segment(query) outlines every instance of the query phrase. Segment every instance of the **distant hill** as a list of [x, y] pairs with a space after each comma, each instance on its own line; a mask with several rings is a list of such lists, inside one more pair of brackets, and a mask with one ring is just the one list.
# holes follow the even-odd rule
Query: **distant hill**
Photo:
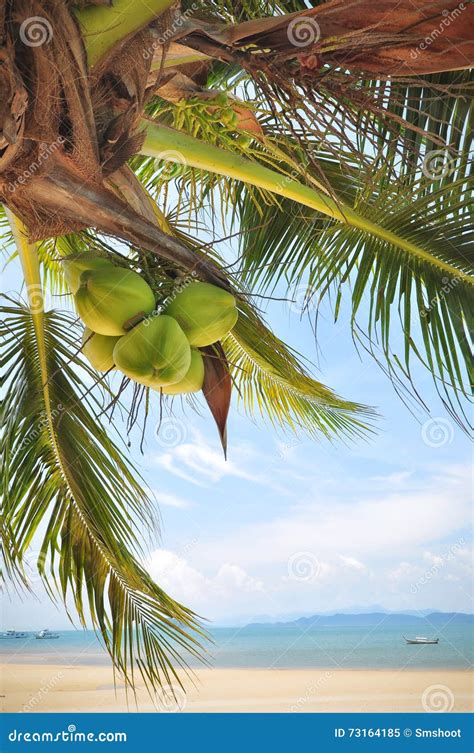
[[416, 625], [420, 626], [454, 624], [474, 624], [474, 615], [466, 613], [453, 613], [433, 612], [421, 617], [411, 614], [397, 613], [374, 612], [354, 614], [339, 613], [331, 615], [315, 615], [308, 617], [302, 617], [296, 620], [289, 622], [263, 623], [252, 623], [247, 627], [273, 627], [277, 625], [281, 627], [301, 627], [305, 628], [313, 626], [324, 627], [335, 626], [339, 627], [350, 626], [372, 626], [381, 624], [385, 626]]

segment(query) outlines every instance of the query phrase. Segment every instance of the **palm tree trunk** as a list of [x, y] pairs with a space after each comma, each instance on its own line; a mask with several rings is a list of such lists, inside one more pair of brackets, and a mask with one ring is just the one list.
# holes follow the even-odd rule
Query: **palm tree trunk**
[[[135, 208], [132, 194], [139, 189], [129, 186], [128, 196], [119, 196], [106, 186], [106, 181], [139, 148], [140, 138], [136, 139], [135, 126], [143, 103], [150, 60], [144, 60], [140, 46], [127, 45], [127, 55], [137, 54], [136, 67], [133, 56], [122, 72], [112, 59], [110, 76], [115, 83], [108, 86], [99, 78], [90, 77], [78, 28], [64, 0], [17, 0], [14, 14], [9, 18], [6, 28], [13, 41], [25, 35], [31, 9], [42, 13], [42, 29], [48, 35], [43, 44], [7, 44], [0, 48], [0, 199], [27, 227], [32, 241], [90, 227], [120, 238], [216, 285], [228, 287], [225, 275], [211, 262], [162, 230], [157, 214], [145, 216]], [[132, 3], [127, 0], [118, 0], [114, 7], [121, 16], [117, 28], [110, 22], [105, 31], [95, 25], [112, 9], [103, 7], [91, 7], [79, 12], [86, 40], [91, 44], [95, 34], [102, 41], [100, 48], [88, 47], [88, 54], [102, 63], [103, 55], [120, 51], [120, 43], [169, 8], [170, 0], [142, 0]], [[114, 90], [122, 75], [126, 80], [118, 96]], [[22, 89], [25, 68], [31, 70]], [[114, 108], [118, 98], [123, 109]], [[135, 203], [143, 197], [138, 193]]]
[[76, 9], [75, 13], [80, 25], [87, 53], [88, 63], [91, 68], [96, 65], [105, 58], [121, 49], [128, 39], [161, 15], [173, 4], [174, 0], [120, 0], [114, 0], [113, 6], [97, 7], [91, 7]]

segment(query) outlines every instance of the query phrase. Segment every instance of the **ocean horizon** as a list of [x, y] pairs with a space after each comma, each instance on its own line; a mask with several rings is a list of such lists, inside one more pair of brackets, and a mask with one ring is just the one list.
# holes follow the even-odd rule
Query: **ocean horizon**
[[[206, 644], [206, 657], [210, 665], [218, 668], [331, 669], [434, 669], [438, 668], [467, 669], [472, 668], [474, 661], [471, 624], [429, 625], [420, 633], [420, 622], [414, 620], [412, 625], [404, 621], [401, 625], [343, 626], [315, 626], [305, 627], [267, 624], [242, 627], [212, 627], [208, 632], [212, 642]], [[57, 630], [61, 638], [54, 640], [37, 640], [33, 631], [24, 638], [0, 640], [0, 659], [9, 663], [76, 665], [109, 665], [109, 657], [92, 630]], [[439, 637], [438, 645], [408, 645], [403, 638], [419, 636]], [[201, 666], [191, 657], [187, 657], [191, 667]]]

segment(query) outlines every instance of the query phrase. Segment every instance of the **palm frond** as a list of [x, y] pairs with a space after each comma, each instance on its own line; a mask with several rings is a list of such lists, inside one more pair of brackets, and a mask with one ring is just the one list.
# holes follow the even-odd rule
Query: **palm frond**
[[[321, 433], [328, 438], [332, 436], [353, 436], [357, 433], [366, 434], [369, 429], [366, 421], [376, 416], [370, 408], [338, 397], [332, 390], [310, 377], [297, 355], [267, 328], [258, 312], [245, 295], [241, 295], [239, 305], [240, 313], [239, 322], [225, 345], [235, 358], [231, 358], [232, 375], [244, 407], [251, 415], [256, 404], [260, 405], [260, 414], [272, 421], [278, 415], [278, 425], [283, 429], [304, 432], [313, 437], [317, 437]], [[172, 293], [169, 280], [160, 282], [160, 289]], [[192, 248], [198, 241], [182, 234], [182, 239]], [[223, 265], [223, 260], [213, 248], [212, 255], [218, 265]], [[167, 404], [171, 399], [162, 395], [162, 400]], [[245, 371], [247, 378], [243, 390], [243, 376]], [[239, 363], [245, 357], [247, 362], [245, 366]], [[195, 402], [191, 396], [191, 405]]]
[[302, 0], [247, 0], [243, 3], [229, 3], [223, 0], [184, 0], [181, 4], [183, 11], [191, 11], [198, 17], [204, 14], [206, 18], [212, 18], [230, 24], [273, 15], [285, 15], [299, 10], [303, 10], [310, 5], [315, 6], [322, 0], [315, 0], [309, 4]]
[[334, 392], [310, 376], [299, 360], [297, 355], [272, 333], [251, 310], [241, 311], [237, 325], [222, 343], [229, 362], [233, 380], [245, 409], [252, 415], [256, 413], [268, 418], [276, 428], [289, 429], [295, 433], [303, 431], [313, 437], [324, 436], [328, 438], [339, 436], [352, 438], [366, 436], [375, 417], [375, 413], [371, 408], [339, 398]]
[[[366, 325], [362, 327], [371, 341], [379, 342], [390, 374], [400, 370], [407, 381], [411, 381], [410, 354], [419, 358], [433, 374], [438, 388], [449, 405], [469, 395], [471, 352], [468, 324], [472, 286], [469, 280], [474, 271], [474, 228], [472, 214], [469, 209], [469, 183], [462, 177], [458, 180], [441, 179], [435, 188], [424, 191], [423, 186], [430, 181], [423, 179], [421, 188], [413, 196], [409, 186], [400, 194], [396, 187], [384, 188], [380, 181], [378, 192], [374, 194], [370, 179], [359, 187], [356, 203], [357, 211], [376, 223], [411, 243], [430, 250], [429, 260], [407, 253], [380, 237], [369, 236], [362, 229], [342, 225], [289, 202], [256, 208], [251, 196], [242, 191], [236, 211], [240, 229], [243, 272], [248, 284], [269, 291], [281, 280], [292, 289], [307, 281], [307, 302], [317, 303], [330, 293], [334, 293], [336, 319], [341, 296], [351, 296], [354, 334], [360, 335], [358, 319], [364, 299], [370, 301]], [[391, 333], [398, 318], [395, 335], [402, 334], [403, 348], [394, 347]], [[445, 264], [453, 271], [448, 274]]]
[[135, 669], [139, 669], [151, 691], [163, 683], [178, 682], [175, 666], [183, 663], [180, 648], [199, 656], [198, 638], [201, 632], [194, 613], [172, 599], [153, 581], [140, 563], [145, 551], [140, 540], [140, 530], [150, 527], [150, 503], [140, 485], [140, 477], [94, 415], [102, 407], [96, 398], [82, 395], [83, 385], [94, 376], [83, 363], [71, 363], [80, 335], [71, 315], [49, 312], [43, 315], [44, 342], [47, 354], [48, 383], [42, 381], [37, 334], [31, 311], [25, 306], [6, 300], [2, 330], [4, 345], [1, 362], [3, 373], [8, 374], [2, 406], [2, 489], [5, 529], [16, 544], [6, 551], [7, 570], [28, 584], [28, 574], [23, 571], [23, 562], [35, 536], [45, 527], [38, 557], [38, 568], [51, 595], [54, 582], [66, 603], [71, 596], [82, 625], [87, 624], [89, 614], [95, 630], [100, 634], [115, 666], [131, 685]]
[[[469, 393], [469, 367], [470, 349], [466, 331], [467, 301], [474, 284], [472, 250], [472, 221], [468, 200], [470, 184], [461, 168], [457, 179], [441, 176], [431, 186], [432, 176], [424, 175], [414, 184], [408, 179], [403, 191], [399, 182], [392, 186], [385, 176], [390, 169], [377, 166], [375, 175], [346, 180], [342, 170], [338, 178], [350, 193], [358, 186], [354, 205], [350, 207], [321, 191], [280, 174], [256, 161], [246, 159], [214, 145], [200, 143], [189, 136], [150, 123], [143, 151], [152, 156], [174, 139], [176, 147], [191, 165], [210, 172], [228, 175], [246, 184], [246, 202], [236, 215], [246, 221], [247, 238], [243, 250], [243, 262], [250, 279], [264, 270], [267, 282], [273, 277], [291, 282], [293, 273], [300, 278], [309, 267], [311, 291], [321, 297], [337, 282], [345, 282], [357, 274], [353, 307], [355, 316], [365, 290], [369, 293], [370, 306], [369, 336], [377, 324], [383, 336], [382, 348], [392, 374], [392, 361], [399, 367], [403, 362], [404, 377], [410, 381], [410, 356], [413, 352], [427, 364], [450, 409]], [[310, 215], [315, 237], [301, 231], [306, 219], [299, 209], [296, 224], [280, 213], [278, 222], [273, 222], [271, 212], [282, 210], [255, 201], [253, 193], [255, 186], [317, 211]], [[398, 301], [405, 347], [402, 357], [392, 352], [388, 342], [391, 309], [396, 297]], [[285, 247], [275, 235], [285, 222], [295, 233], [296, 240]], [[421, 342], [417, 345], [411, 319], [413, 308], [412, 294], [417, 296], [418, 312], [413, 319], [421, 328]], [[457, 289], [447, 305], [444, 293], [446, 286]], [[260, 226], [266, 227], [258, 237], [250, 230]], [[281, 250], [276, 259], [269, 259], [276, 247]], [[344, 288], [338, 283], [338, 300]]]
[[36, 565], [51, 596], [59, 590], [66, 605], [71, 597], [82, 625], [89, 617], [109, 653], [115, 668], [123, 674], [128, 688], [134, 684], [134, 673], [138, 668], [150, 692], [173, 679], [180, 683], [175, 666], [184, 666], [182, 648], [199, 657], [199, 637], [203, 634], [193, 612], [172, 599], [155, 584], [139, 561], [146, 553], [139, 537], [142, 530], [151, 530], [150, 503], [140, 484], [139, 476], [94, 414], [103, 407], [91, 390], [84, 391], [84, 385], [96, 379], [93, 373], [77, 356], [81, 336], [73, 315], [45, 311], [37, 248], [27, 243], [22, 226], [13, 215], [9, 218], [21, 260], [28, 294], [29, 307], [7, 299], [3, 308], [1, 361], [4, 397], [1, 408], [2, 493], [4, 516], [4, 554], [7, 572], [28, 586], [23, 560], [35, 536], [43, 536]]
[[[390, 174], [392, 182], [400, 175], [406, 184], [407, 178], [416, 184], [419, 173], [426, 166], [427, 156], [433, 151], [437, 152], [439, 157], [443, 156], [448, 166], [455, 161], [459, 162], [458, 171], [454, 178], [459, 178], [462, 171], [467, 175], [469, 170], [469, 156], [472, 150], [473, 86], [474, 80], [472, 70], [464, 70], [422, 77], [413, 77], [402, 80], [369, 80], [362, 83], [369, 102], [376, 103], [375, 113], [368, 108], [360, 108], [354, 133], [357, 145], [361, 152], [369, 154], [375, 150], [378, 160], [393, 168]], [[434, 186], [432, 181], [425, 185], [425, 189]]]
[[[268, 137], [287, 142], [296, 142], [303, 153], [316, 152], [321, 146], [332, 151], [334, 158], [347, 150], [362, 162], [381, 161], [392, 169], [390, 176], [392, 183], [402, 174], [406, 176], [421, 169], [427, 150], [446, 151], [448, 156], [466, 154], [471, 146], [474, 75], [470, 69], [420, 76], [372, 76], [341, 67], [322, 64], [306, 76], [300, 76], [298, 65], [293, 71], [294, 81], [287, 68], [283, 73], [268, 59], [264, 68], [248, 66], [239, 69], [235, 64], [224, 65], [218, 62], [209, 68], [207, 86], [219, 86], [252, 103], [258, 102], [260, 123]], [[280, 3], [269, 13], [276, 16], [302, 9], [299, 3]], [[255, 3], [242, 11], [250, 17], [261, 18]], [[226, 23], [238, 23], [237, 19], [227, 18]]]

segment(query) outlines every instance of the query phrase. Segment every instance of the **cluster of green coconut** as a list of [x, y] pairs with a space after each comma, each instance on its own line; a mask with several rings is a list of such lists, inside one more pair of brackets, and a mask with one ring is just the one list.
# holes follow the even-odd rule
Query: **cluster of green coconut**
[[158, 307], [154, 292], [144, 278], [135, 271], [117, 266], [104, 258], [85, 256], [64, 262], [65, 275], [74, 299], [76, 309], [85, 326], [82, 350], [93, 367], [103, 373], [115, 368], [136, 382], [170, 395], [195, 392], [202, 388], [204, 377], [204, 361], [199, 349], [221, 340], [235, 325], [238, 315], [235, 297], [228, 292], [210, 284], [194, 280], [166, 300], [164, 305]]

